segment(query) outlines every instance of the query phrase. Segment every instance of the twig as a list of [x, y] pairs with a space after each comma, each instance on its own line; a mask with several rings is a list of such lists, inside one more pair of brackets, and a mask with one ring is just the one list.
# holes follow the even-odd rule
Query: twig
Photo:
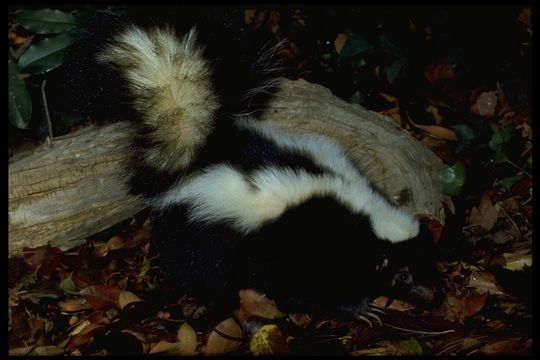
[[506, 211], [503, 206], [500, 206], [501, 209], [505, 215], [511, 222], [517, 230], [520, 236], [521, 238], [522, 236], [521, 232], [519, 228], [515, 222]]
[[46, 79], [44, 79], [41, 85], [41, 92], [43, 103], [44, 110], [48, 126], [49, 136], [52, 142], [53, 136], [52, 125], [49, 113], [46, 95], [45, 90], [46, 83]]
[[441, 335], [455, 332], [456, 331], [452, 329], [443, 331], [424, 331], [409, 329], [399, 327], [388, 324], [385, 325], [388, 326], [388, 327], [407, 332], [413, 334], [432, 335]]
[[527, 175], [528, 177], [532, 178], [532, 176], [526, 171], [515, 164], [511, 161], [509, 160], [507, 160], [505, 161], [519, 170]]

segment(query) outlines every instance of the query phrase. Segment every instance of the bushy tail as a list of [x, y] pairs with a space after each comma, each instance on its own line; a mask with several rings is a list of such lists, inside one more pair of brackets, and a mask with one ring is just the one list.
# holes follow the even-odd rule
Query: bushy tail
[[139, 142], [153, 145], [141, 152], [139, 161], [162, 172], [169, 173], [180, 171], [187, 167], [213, 128], [215, 115], [220, 105], [220, 100], [214, 89], [212, 81], [212, 68], [204, 56], [202, 47], [197, 44], [197, 32], [195, 28], [179, 38], [171, 28], [154, 28], [147, 30], [131, 25], [115, 37], [97, 56], [98, 62], [113, 66], [126, 81], [126, 88], [132, 101], [132, 105], [138, 114], [137, 122]]

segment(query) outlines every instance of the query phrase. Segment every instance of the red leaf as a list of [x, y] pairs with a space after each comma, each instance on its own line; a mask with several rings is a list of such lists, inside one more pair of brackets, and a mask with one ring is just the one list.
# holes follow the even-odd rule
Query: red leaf
[[121, 292], [121, 290], [115, 287], [104, 285], [92, 285], [80, 291], [80, 295], [86, 298], [88, 302], [94, 309], [99, 310], [107, 306], [112, 305], [119, 307], [119, 299]]

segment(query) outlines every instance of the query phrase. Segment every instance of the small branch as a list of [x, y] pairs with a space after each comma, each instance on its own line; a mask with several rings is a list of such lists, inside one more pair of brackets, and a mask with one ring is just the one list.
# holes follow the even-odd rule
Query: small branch
[[45, 90], [46, 83], [46, 79], [44, 79], [41, 86], [41, 92], [43, 103], [44, 110], [48, 126], [49, 136], [52, 142], [53, 136], [52, 125], [49, 113], [46, 95]]
[[526, 171], [512, 162], [513, 161], [507, 160], [505, 161], [519, 170], [524, 173], [529, 177], [532, 178], [532, 176]]

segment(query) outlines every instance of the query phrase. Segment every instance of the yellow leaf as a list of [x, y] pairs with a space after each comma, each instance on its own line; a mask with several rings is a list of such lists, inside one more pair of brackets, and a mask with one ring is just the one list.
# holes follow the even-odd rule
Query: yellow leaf
[[127, 291], [122, 291], [119, 296], [119, 300], [118, 300], [120, 308], [121, 309], [122, 309], [127, 305], [134, 302], [140, 302], [143, 300], [131, 292]]
[[210, 334], [207, 341], [205, 349], [205, 354], [210, 355], [226, 354], [238, 349], [242, 343], [243, 337], [242, 330], [233, 318], [228, 318], [217, 325], [213, 331]]
[[255, 355], [266, 355], [281, 354], [288, 353], [288, 347], [286, 342], [279, 328], [275, 325], [264, 325], [252, 338], [250, 344], [250, 351]]
[[91, 324], [92, 323], [88, 320], [84, 320], [79, 324], [70, 332], [69, 336], [73, 336], [79, 334], [86, 326]]
[[150, 351], [149, 354], [168, 353], [175, 353], [179, 351], [180, 347], [180, 342], [176, 342], [172, 343], [162, 340], [154, 346]]
[[177, 332], [177, 338], [180, 343], [180, 347], [179, 352], [185, 354], [194, 354], [197, 347], [197, 336], [195, 330], [187, 323], [183, 323], [180, 327]]

